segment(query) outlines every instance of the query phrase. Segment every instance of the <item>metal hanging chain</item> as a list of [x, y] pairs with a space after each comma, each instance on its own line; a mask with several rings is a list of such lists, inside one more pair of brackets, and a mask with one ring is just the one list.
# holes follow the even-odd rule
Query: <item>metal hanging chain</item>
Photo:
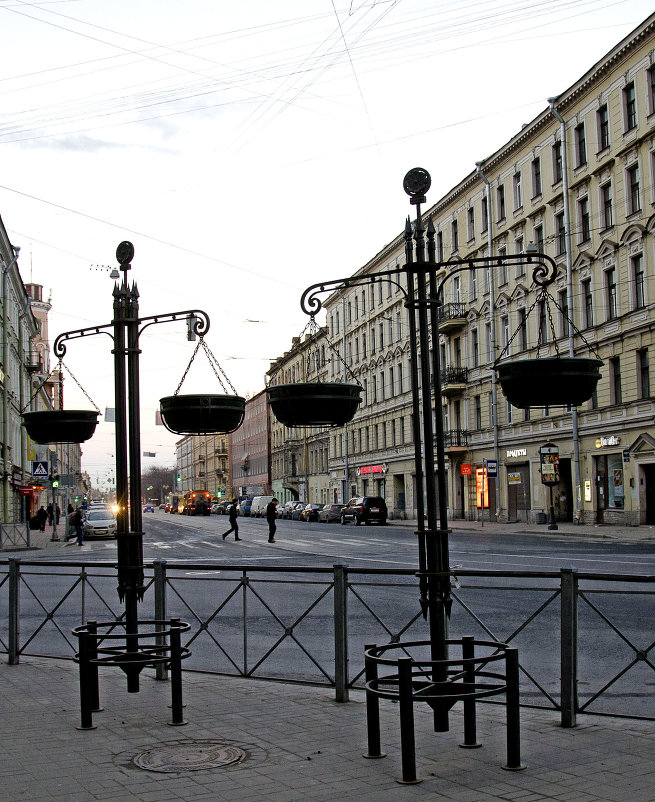
[[98, 407], [77, 379], [69, 368], [60, 360], [60, 368], [64, 367], [67, 372], [75, 382], [87, 399], [99, 414], [100, 410]]
[[200, 348], [202, 347], [206, 355], [214, 373], [225, 394], [230, 394], [225, 383], [226, 381], [233, 395], [237, 395], [236, 389], [234, 388], [218, 361], [209, 348], [202, 335], [198, 341], [190, 360], [185, 370], [178, 386], [174, 393], [175, 397], [178, 394], [185, 380], [193, 362]]
[[74, 375], [61, 359], [57, 362], [57, 367], [53, 367], [39, 385], [34, 393], [29, 400], [27, 404], [21, 411], [22, 414], [29, 408], [36, 397], [43, 388], [53, 374], [58, 368], [60, 376], [60, 386], [62, 382], [61, 377], [63, 367], [73, 379], [88, 400], [97, 412], [100, 413], [100, 410]]
[[[326, 338], [328, 347], [336, 356], [338, 361], [345, 368], [347, 373], [349, 374], [353, 381], [357, 383], [361, 388], [362, 384], [361, 383], [341, 354], [336, 347], [332, 344], [330, 340]], [[345, 339], [345, 319], [344, 321], [344, 341]]]
[[[536, 307], [540, 301], [544, 301], [546, 313], [549, 321], [549, 326], [557, 355], [560, 355], [557, 337], [550, 307], [551, 303], [559, 310], [565, 320], [573, 329], [575, 335], [579, 336], [584, 343], [598, 360], [602, 361], [596, 350], [577, 327], [566, 311], [560, 305], [548, 292], [546, 288], [542, 288], [531, 305], [526, 312], [525, 319], [529, 319], [530, 314]], [[494, 367], [498, 364], [503, 357], [509, 353], [510, 346], [520, 331], [520, 325], [514, 332], [508, 342], [494, 362]], [[538, 327], [538, 333], [537, 348], [547, 343], [543, 342], [541, 326]]]

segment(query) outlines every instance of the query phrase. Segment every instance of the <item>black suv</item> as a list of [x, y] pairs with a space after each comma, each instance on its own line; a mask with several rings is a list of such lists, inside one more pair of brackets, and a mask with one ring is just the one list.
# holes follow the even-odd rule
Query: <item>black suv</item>
[[351, 520], [357, 525], [375, 522], [385, 526], [387, 518], [387, 507], [385, 501], [382, 497], [359, 497], [351, 499], [341, 511], [341, 515], [340, 519], [342, 525]]

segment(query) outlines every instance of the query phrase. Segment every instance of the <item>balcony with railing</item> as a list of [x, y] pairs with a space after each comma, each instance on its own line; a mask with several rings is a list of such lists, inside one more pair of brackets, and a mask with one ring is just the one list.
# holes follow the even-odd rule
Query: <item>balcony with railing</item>
[[438, 324], [439, 332], [446, 334], [460, 329], [466, 325], [466, 304], [458, 302], [456, 303], [448, 303], [444, 304], [438, 308]]
[[466, 390], [468, 378], [468, 369], [464, 367], [454, 367], [448, 366], [440, 372], [442, 395], [448, 396], [460, 394]]
[[447, 452], [454, 453], [460, 453], [468, 451], [469, 445], [469, 433], [467, 430], [455, 429], [451, 429], [444, 432], [444, 447]]

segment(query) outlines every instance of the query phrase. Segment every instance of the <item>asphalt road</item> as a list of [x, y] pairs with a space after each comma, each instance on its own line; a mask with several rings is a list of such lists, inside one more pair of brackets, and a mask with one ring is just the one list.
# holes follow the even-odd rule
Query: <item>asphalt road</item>
[[[220, 537], [229, 526], [226, 516], [188, 517], [157, 512], [144, 516], [144, 560], [164, 559], [169, 566], [168, 615], [180, 615], [193, 626], [193, 667], [217, 672], [323, 681], [333, 673], [333, 603], [328, 591], [332, 575], [304, 577], [300, 567], [329, 568], [339, 563], [349, 566], [348, 622], [351, 678], [362, 670], [363, 643], [382, 643], [398, 635], [404, 640], [426, 638], [426, 625], [419, 613], [417, 582], [413, 574], [417, 564], [416, 537], [411, 526], [344, 526], [279, 520], [275, 544], [267, 544], [268, 528], [265, 519], [239, 519], [241, 542]], [[610, 582], [583, 582], [579, 605], [579, 658], [581, 699], [586, 700], [608, 685], [594, 709], [607, 712], [655, 715], [651, 691], [655, 673], [650, 661], [655, 603], [650, 586], [622, 583], [622, 593], [609, 592]], [[547, 693], [556, 699], [559, 693], [560, 616], [559, 581], [500, 576], [491, 578], [457, 577], [449, 636], [473, 635], [479, 639], [495, 638], [518, 645], [523, 670], [521, 693], [523, 701], [544, 705]], [[553, 534], [496, 533], [483, 529], [452, 532], [450, 539], [450, 563], [455, 570], [541, 571], [556, 572], [567, 566], [586, 573], [654, 575], [653, 543], [587, 539]], [[43, 578], [34, 567], [21, 591], [21, 643], [29, 642], [27, 654], [70, 654], [76, 644], [69, 633], [81, 620], [79, 569], [63, 566]], [[24, 562], [106, 561], [106, 577], [91, 577], [84, 592], [82, 618], [117, 618], [122, 610], [115, 591], [116, 542], [97, 540], [80, 547], [60, 547], [19, 555]], [[363, 574], [364, 569], [401, 569], [412, 572], [408, 577], [379, 577]], [[282, 571], [249, 572], [246, 586], [238, 564]], [[143, 603], [141, 618], [152, 617], [152, 592]], [[247, 634], [243, 624], [246, 610]]]

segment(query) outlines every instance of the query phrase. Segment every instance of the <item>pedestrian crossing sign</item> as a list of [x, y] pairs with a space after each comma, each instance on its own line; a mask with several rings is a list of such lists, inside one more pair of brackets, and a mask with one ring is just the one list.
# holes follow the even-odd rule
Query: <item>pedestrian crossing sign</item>
[[41, 461], [32, 461], [32, 473], [33, 477], [48, 477], [48, 461], [39, 460]]

